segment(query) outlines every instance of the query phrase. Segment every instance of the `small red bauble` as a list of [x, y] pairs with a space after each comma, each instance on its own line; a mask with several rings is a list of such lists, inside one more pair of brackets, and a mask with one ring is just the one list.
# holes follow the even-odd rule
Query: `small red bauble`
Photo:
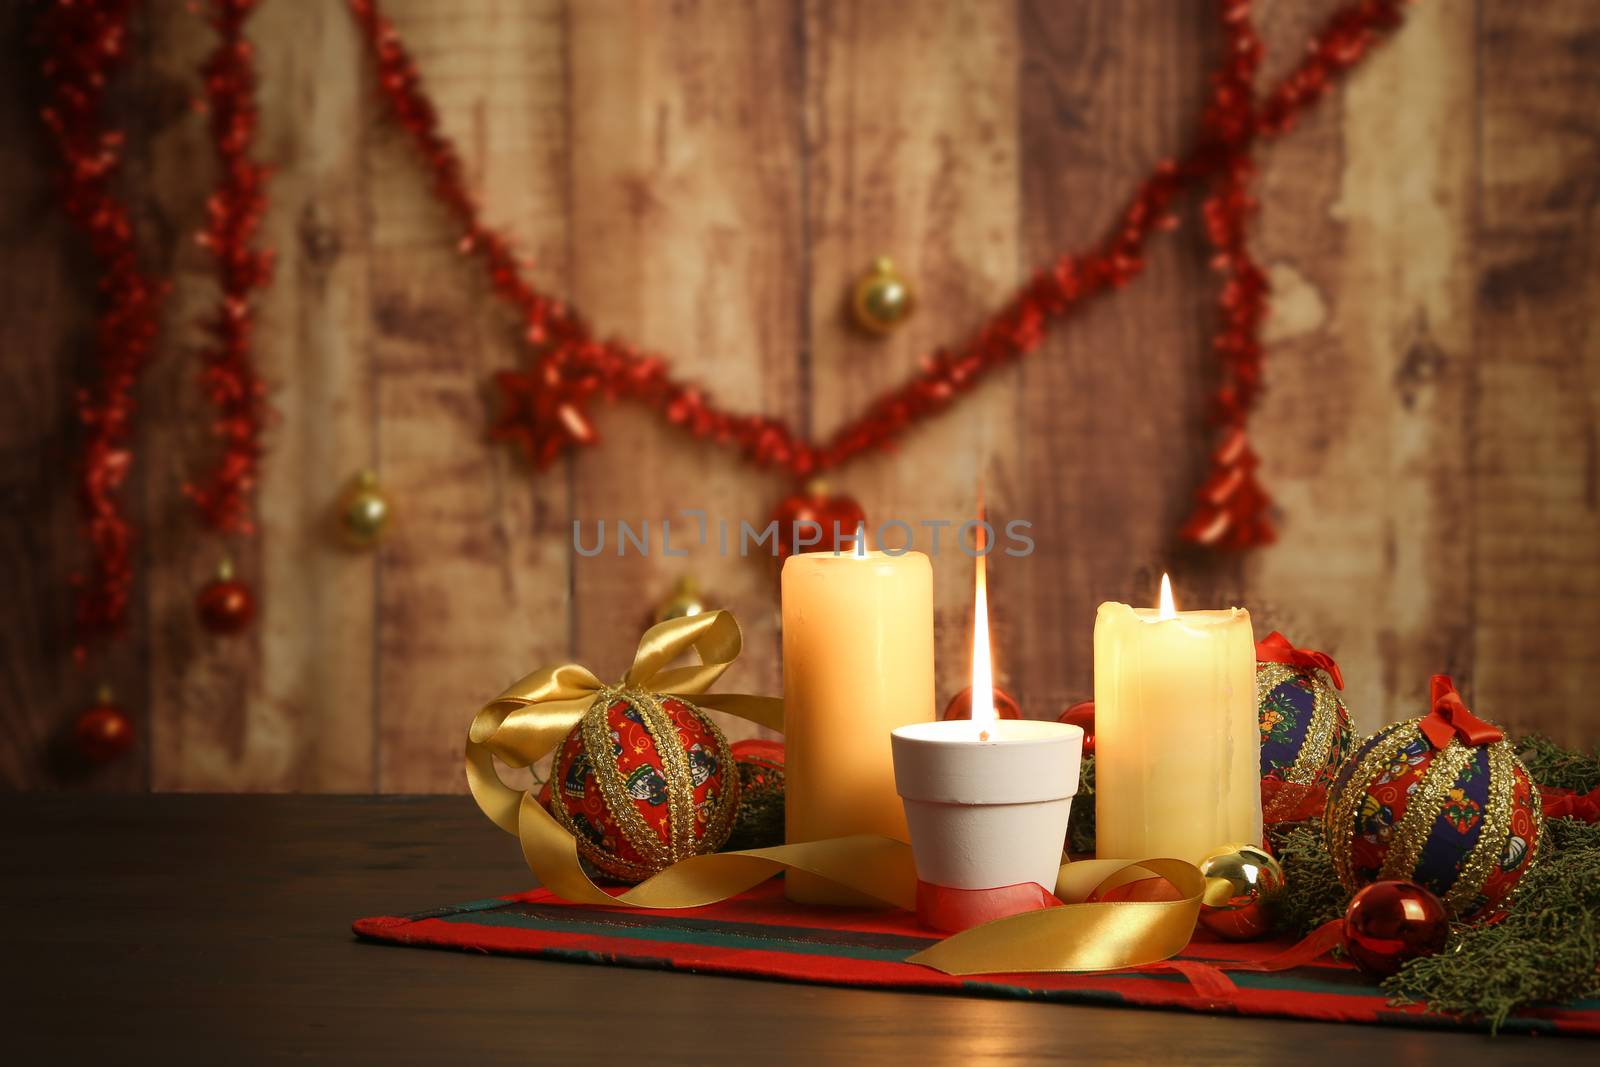
[[[777, 539], [780, 556], [785, 558], [797, 552], [850, 551], [854, 549], [857, 530], [865, 524], [864, 508], [850, 496], [839, 494], [831, 494], [823, 483], [815, 482], [804, 491], [785, 498], [777, 507], [772, 516], [778, 523]], [[803, 537], [807, 540], [816, 535], [816, 540], [806, 544], [797, 544]], [[801, 524], [816, 523], [816, 529]]]
[[203, 587], [197, 597], [196, 606], [202, 622], [213, 633], [230, 634], [239, 632], [246, 628], [254, 618], [255, 608], [253, 596], [247, 584], [234, 577], [231, 566], [225, 563], [219, 568], [218, 577]]
[[133, 745], [135, 734], [133, 722], [122, 707], [104, 695], [79, 715], [73, 724], [73, 743], [78, 754], [91, 763], [102, 764], [109, 762], [124, 753]]
[[1082, 751], [1083, 756], [1092, 756], [1095, 751], [1095, 721], [1094, 714], [1095, 706], [1092, 700], [1071, 705], [1058, 716], [1058, 722], [1078, 726], [1084, 730], [1084, 739]]
[[[941, 720], [969, 720], [971, 716], [972, 691], [970, 686], [955, 694], [944, 709]], [[998, 687], [994, 687], [992, 691], [996, 714], [999, 719], [1019, 720], [1023, 717], [1020, 707], [1013, 698]]]
[[1344, 921], [1345, 949], [1350, 956], [1367, 974], [1381, 978], [1394, 974], [1409, 960], [1438, 953], [1444, 946], [1450, 929], [1444, 902], [1430, 890], [1413, 882], [1390, 880], [1371, 883], [1355, 894], [1347, 909]]

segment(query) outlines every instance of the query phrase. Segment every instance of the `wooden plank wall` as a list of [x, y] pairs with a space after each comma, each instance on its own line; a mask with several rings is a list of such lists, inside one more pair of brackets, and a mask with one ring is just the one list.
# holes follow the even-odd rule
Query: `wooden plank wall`
[[[141, 392], [145, 416], [130, 500], [144, 527], [137, 608], [128, 640], [86, 672], [70, 664], [68, 577], [80, 566], [70, 476], [92, 293], [83, 254], [54, 207], [23, 6], [7, 7], [0, 35], [16, 90], [0, 96], [0, 254], [5, 415], [0, 431], [0, 586], [10, 614], [0, 638], [0, 783], [10, 789], [460, 791], [460, 737], [475, 706], [528, 668], [569, 657], [618, 675], [656, 600], [687, 572], [743, 621], [748, 646], [727, 687], [772, 692], [780, 686], [775, 567], [717, 557], [715, 536], [681, 560], [660, 554], [660, 523], [694, 507], [732, 523], [763, 518], [786, 487], [623, 406], [600, 414], [603, 443], [538, 474], [485, 440], [490, 375], [522, 358], [515, 327], [462, 260], [407, 146], [382, 116], [343, 5], [267, 0], [252, 27], [262, 74], [261, 151], [277, 170], [265, 236], [280, 255], [277, 283], [263, 301], [259, 357], [278, 413], [261, 492], [262, 537], [225, 545], [198, 531], [179, 488], [206, 453], [194, 358], [212, 291], [193, 235], [211, 176], [193, 76], [211, 33], [181, 5], [151, 4], [118, 110], [133, 138], [128, 177], [152, 264], [175, 281], [163, 357]], [[1194, 228], [1156, 243], [1146, 277], [1060, 330], [1022, 367], [999, 375], [938, 422], [836, 478], [876, 518], [963, 520], [983, 479], [995, 518], [1031, 520], [1037, 553], [992, 568], [999, 678], [1037, 716], [1089, 695], [1092, 610], [1101, 599], [1151, 600], [1161, 569], [1173, 571], [1184, 603], [1249, 605], [1262, 632], [1275, 626], [1339, 656], [1361, 727], [1417, 713], [1431, 671], [1451, 670], [1483, 715], [1571, 742], [1600, 736], [1587, 696], [1600, 687], [1600, 336], [1592, 310], [1600, 287], [1600, 14], [1582, 1], [1461, 0], [1416, 6], [1404, 32], [1289, 137], [1262, 152], [1257, 246], [1275, 287], [1267, 399], [1255, 426], [1267, 482], [1285, 509], [1281, 544], [1243, 560], [1174, 549], [1171, 534], [1203, 464], [1212, 287]], [[1035, 266], [1098, 236], [1141, 172], [1180, 148], [1200, 106], [1217, 39], [1204, 5], [1132, 2], [698, 3], [389, 0], [492, 221], [513, 232], [545, 287], [568, 294], [601, 327], [663, 352], [732, 407], [769, 412], [822, 435], [995, 305]], [[62, 730], [104, 675], [139, 719], [142, 743], [126, 760], [87, 775], [60, 756]], [[880, 254], [893, 255], [922, 295], [914, 320], [888, 341], [859, 336], [841, 315], [850, 281]], [[374, 467], [399, 510], [393, 537], [374, 555], [339, 548], [329, 515], [346, 479]], [[261, 590], [261, 623], [244, 637], [212, 638], [193, 619], [192, 595], [226, 553]], [[967, 671], [970, 565], [945, 536], [936, 569], [941, 699]], [[1270, 72], [1286, 70], [1334, 0], [1262, 2]], [[652, 523], [654, 554], [585, 558], [571, 551], [572, 521]]]

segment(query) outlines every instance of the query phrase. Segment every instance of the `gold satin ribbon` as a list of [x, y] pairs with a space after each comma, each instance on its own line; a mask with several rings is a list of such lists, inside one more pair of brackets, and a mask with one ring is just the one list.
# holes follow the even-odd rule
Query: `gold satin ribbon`
[[[893, 906], [915, 910], [916, 876], [910, 846], [886, 837], [865, 835], [687, 858], [616, 896], [601, 889], [582, 871], [574, 838], [538, 803], [533, 792], [505, 785], [493, 764], [496, 757], [511, 767], [527, 767], [555, 749], [596, 700], [630, 690], [680, 697], [701, 708], [723, 711], [775, 730], [782, 730], [782, 702], [772, 697], [706, 693], [738, 656], [743, 641], [735, 618], [724, 610], [659, 623], [644, 634], [629, 670], [617, 686], [608, 687], [580, 664], [564, 664], [525, 676], [478, 712], [470, 728], [465, 754], [468, 785], [482, 812], [505, 831], [518, 837], [528, 866], [543, 886], [570, 902], [661, 909], [696, 907], [732, 897], [788, 869], [814, 874]], [[1079, 861], [1061, 866], [1055, 891], [1065, 906], [1000, 919], [952, 936], [909, 959], [953, 975], [1001, 972], [1098, 970], [1141, 965], [1169, 958], [1189, 943], [1206, 881], [1194, 865], [1167, 858], [1130, 863], [1116, 860]], [[1136, 877], [1164, 877], [1182, 893], [1181, 900], [1085, 903], [1093, 894]], [[691, 650], [700, 657], [697, 666], [669, 666]]]
[[[1184, 949], [1192, 936], [1207, 880], [1193, 864], [1166, 858], [1130, 862], [1113, 859], [1080, 860], [1061, 865], [1054, 893], [1064, 905], [1002, 918], [953, 935], [907, 959], [953, 975], [1011, 972], [1098, 971], [1145, 965], [1168, 959]], [[1167, 880], [1183, 895], [1180, 900], [1089, 902], [1092, 897], [1119, 884], [1152, 875]]]

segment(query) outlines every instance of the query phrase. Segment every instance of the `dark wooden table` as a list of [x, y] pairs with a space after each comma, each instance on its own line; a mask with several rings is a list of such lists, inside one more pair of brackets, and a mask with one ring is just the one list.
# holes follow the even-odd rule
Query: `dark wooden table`
[[6, 845], [0, 852], [0, 972], [7, 978], [0, 1046], [8, 1063], [448, 1063], [807, 1063], [1238, 1063], [1387, 1065], [1594, 1061], [1600, 1045], [1571, 1039], [1486, 1036], [844, 989], [399, 948], [357, 942], [348, 929], [356, 916], [407, 912], [526, 888], [530, 881], [513, 841], [488, 825], [464, 797], [412, 798], [32, 795], [0, 797]]

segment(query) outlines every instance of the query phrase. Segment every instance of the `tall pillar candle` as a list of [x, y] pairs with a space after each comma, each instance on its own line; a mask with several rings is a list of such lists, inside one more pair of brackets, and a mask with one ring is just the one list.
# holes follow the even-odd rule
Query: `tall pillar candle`
[[1246, 610], [1171, 612], [1107, 602], [1099, 607], [1094, 635], [1097, 855], [1129, 859], [1169, 857], [1196, 862], [1217, 846], [1237, 842], [1262, 842], [1254, 638]]
[[[790, 556], [781, 570], [785, 714], [786, 841], [795, 843], [868, 832], [907, 840], [904, 810], [895, 786], [890, 735], [895, 728], [934, 719], [932, 574], [928, 558], [918, 551], [901, 554], [820, 552]], [[873, 902], [813, 876], [791, 871], [785, 876], [789, 899], [814, 903], [859, 904]]]

